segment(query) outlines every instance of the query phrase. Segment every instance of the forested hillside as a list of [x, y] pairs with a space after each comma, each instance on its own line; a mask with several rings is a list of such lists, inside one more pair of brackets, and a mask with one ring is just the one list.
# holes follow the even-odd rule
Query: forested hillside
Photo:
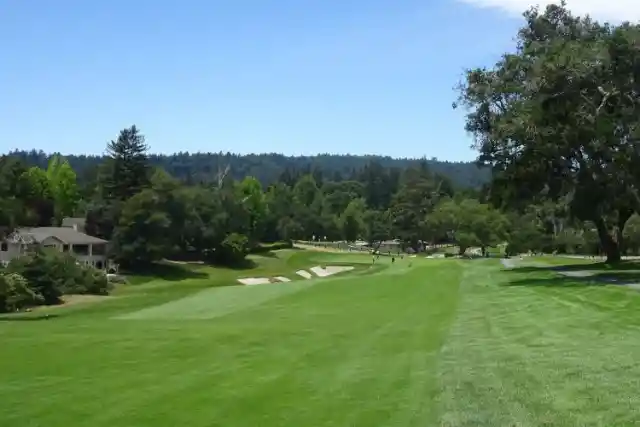
[[[228, 167], [230, 178], [241, 179], [247, 176], [254, 176], [265, 186], [281, 181], [295, 181], [300, 175], [311, 173], [317, 181], [338, 181], [359, 179], [366, 167], [396, 168], [402, 170], [420, 163], [420, 159], [398, 159], [387, 156], [349, 155], [340, 155], [324, 154], [307, 157], [290, 157], [275, 153], [240, 155], [229, 153], [178, 153], [170, 155], [149, 155], [149, 161], [152, 166], [159, 167], [182, 181], [189, 183], [205, 183], [213, 181], [218, 175]], [[462, 188], [469, 187], [477, 188], [489, 181], [490, 175], [488, 169], [481, 169], [472, 162], [449, 162], [432, 159], [425, 161], [432, 172], [449, 178], [454, 186]], [[68, 162], [77, 173], [81, 181], [94, 181], [97, 168], [105, 160], [105, 156], [65, 155]], [[46, 168], [51, 156], [41, 151], [14, 151], [10, 155], [21, 159], [26, 165]]]

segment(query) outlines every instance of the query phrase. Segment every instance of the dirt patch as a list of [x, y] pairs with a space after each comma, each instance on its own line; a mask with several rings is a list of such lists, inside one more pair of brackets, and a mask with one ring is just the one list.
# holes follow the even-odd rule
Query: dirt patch
[[67, 295], [62, 297], [64, 305], [72, 305], [88, 303], [92, 303], [104, 301], [115, 298], [113, 296], [101, 295]]
[[39, 306], [31, 308], [32, 311], [48, 310], [61, 308], [78, 305], [85, 304], [96, 303], [110, 300], [117, 297], [112, 296], [92, 295], [65, 295], [61, 297], [62, 303], [58, 305], [44, 306]]

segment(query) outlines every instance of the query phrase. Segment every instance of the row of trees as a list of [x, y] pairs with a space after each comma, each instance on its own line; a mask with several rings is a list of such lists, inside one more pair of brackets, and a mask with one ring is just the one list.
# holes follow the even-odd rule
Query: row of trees
[[4, 232], [16, 226], [30, 226], [49, 225], [53, 222], [60, 222], [63, 217], [72, 215], [76, 212], [80, 199], [80, 195], [75, 173], [67, 161], [58, 155], [54, 155], [50, 158], [47, 169], [42, 169], [36, 166], [29, 167], [15, 157], [9, 156], [0, 157], [0, 227]]
[[[509, 242], [510, 252], [541, 251], [597, 254], [603, 249], [595, 223], [574, 218], [568, 205], [553, 201], [530, 202], [525, 209], [503, 205], [501, 210], [494, 207], [498, 186], [482, 189], [455, 189], [447, 178], [431, 172], [425, 162], [401, 171], [369, 165], [362, 170], [363, 180], [326, 181], [319, 185], [313, 174], [293, 174], [289, 182], [278, 182], [264, 189], [254, 176], [235, 181], [225, 169], [209, 184], [189, 185], [150, 165], [143, 134], [134, 126], [120, 132], [119, 137], [108, 145], [108, 158], [99, 168], [97, 180], [89, 191], [76, 181], [76, 174], [64, 158], [52, 156], [46, 170], [27, 166], [9, 155], [0, 159], [0, 190], [11, 209], [2, 210], [2, 224], [7, 230], [16, 225], [29, 226], [58, 225], [62, 216], [85, 215], [87, 233], [112, 241], [111, 254], [124, 268], [143, 268], [162, 258], [196, 258], [219, 264], [239, 263], [262, 242], [321, 239], [351, 241], [362, 238], [373, 245], [382, 240], [398, 238], [408, 247], [418, 250], [422, 243], [456, 243], [463, 254], [468, 247], [479, 247], [482, 251], [501, 242]], [[635, 251], [640, 245], [638, 221], [632, 220], [621, 235], [627, 237], [626, 251]]]
[[[112, 241], [111, 255], [127, 268], [143, 267], [165, 257], [191, 257], [222, 264], [237, 264], [261, 242], [305, 240], [316, 238], [379, 241], [397, 237], [409, 248], [420, 249], [422, 243], [456, 243], [462, 252], [469, 247], [485, 248], [507, 241], [509, 254], [530, 251], [606, 254], [608, 262], [617, 262], [624, 253], [639, 253], [640, 243], [640, 117], [637, 113], [640, 102], [640, 26], [627, 23], [615, 26], [572, 15], [563, 4], [525, 12], [525, 24], [518, 33], [516, 51], [505, 54], [494, 67], [469, 70], [460, 88], [460, 105], [468, 109], [466, 129], [475, 135], [480, 163], [491, 168], [492, 182], [481, 189], [454, 186], [449, 178], [432, 171], [426, 161], [409, 163], [403, 168], [385, 166], [375, 159], [348, 174], [287, 168], [267, 186], [254, 176], [241, 177], [229, 167], [206, 171], [206, 179], [194, 180], [192, 174], [173, 176], [153, 162], [141, 133], [135, 126], [125, 129], [111, 142], [92, 179], [78, 181], [71, 165], [58, 155], [48, 159], [47, 168], [24, 164], [16, 155], [0, 157], [0, 226], [5, 233], [17, 226], [56, 225], [65, 215], [86, 216], [88, 233]], [[0, 297], [21, 292], [34, 300], [45, 296], [31, 285], [26, 292], [19, 271], [10, 269], [0, 282]]]

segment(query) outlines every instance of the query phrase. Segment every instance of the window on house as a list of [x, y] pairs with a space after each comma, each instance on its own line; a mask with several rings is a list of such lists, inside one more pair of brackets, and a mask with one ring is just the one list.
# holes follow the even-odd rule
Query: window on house
[[64, 252], [68, 252], [69, 250], [69, 246], [68, 244], [64, 244], [62, 247], [62, 251]]
[[89, 245], [73, 245], [73, 253], [77, 255], [84, 256], [88, 255], [89, 253]]
[[9, 251], [8, 250], [8, 244], [6, 242], [2, 242], [1, 244], [0, 242], [0, 251], [5, 252]]
[[92, 254], [95, 255], [105, 255], [106, 251], [106, 245], [102, 244], [94, 244], [96, 245], [92, 245]]

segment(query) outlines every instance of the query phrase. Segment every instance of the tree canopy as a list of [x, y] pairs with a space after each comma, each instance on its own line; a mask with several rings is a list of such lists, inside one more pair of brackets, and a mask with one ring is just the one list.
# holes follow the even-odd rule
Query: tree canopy
[[492, 191], [501, 204], [521, 208], [528, 203], [550, 200], [567, 205], [571, 217], [594, 224], [602, 246], [611, 262], [619, 260], [623, 229], [626, 222], [640, 206], [638, 183], [640, 160], [637, 107], [639, 101], [640, 52], [637, 47], [640, 36], [639, 26], [626, 23], [618, 26], [599, 23], [587, 17], [575, 17], [562, 5], [550, 5], [542, 11], [534, 8], [525, 13], [525, 25], [518, 31], [516, 52], [505, 54], [494, 67], [469, 70], [461, 89], [461, 104], [469, 109], [466, 128], [475, 135], [480, 162], [491, 167], [493, 175]]

